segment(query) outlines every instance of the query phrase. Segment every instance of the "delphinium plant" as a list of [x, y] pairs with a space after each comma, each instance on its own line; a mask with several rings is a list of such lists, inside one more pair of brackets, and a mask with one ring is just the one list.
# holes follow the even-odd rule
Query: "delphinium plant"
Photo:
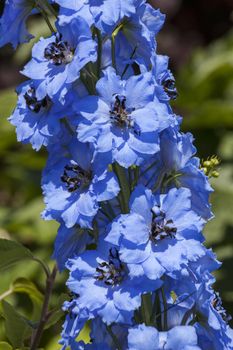
[[[56, 0], [48, 2], [40, 0], [6, 0], [0, 24], [0, 46], [10, 43], [15, 47], [31, 38], [26, 29], [25, 22], [30, 15], [41, 12], [51, 31], [51, 36], [39, 40], [32, 49], [32, 57], [21, 72], [27, 79], [17, 88], [18, 103], [9, 121], [16, 127], [18, 141], [31, 144], [36, 151], [45, 146], [48, 152], [48, 160], [42, 176], [42, 186], [45, 202], [44, 219], [57, 221], [60, 225], [55, 243], [53, 256], [61, 273], [65, 268], [70, 272], [67, 284], [71, 298], [65, 302], [63, 308], [66, 315], [60, 342], [62, 349], [125, 350], [192, 350], [196, 349], [211, 350], [233, 349], [232, 331], [228, 325], [229, 317], [223, 307], [219, 295], [212, 287], [215, 280], [212, 274], [220, 265], [213, 252], [204, 246], [203, 227], [212, 217], [209, 196], [212, 190], [207, 177], [217, 173], [218, 158], [212, 158], [203, 163], [197, 158], [192, 134], [180, 132], [182, 118], [173, 112], [169, 101], [178, 97], [174, 78], [168, 67], [168, 57], [157, 54], [156, 36], [163, 24], [166, 17], [143, 0]], [[39, 345], [45, 324], [49, 298], [56, 270], [51, 273], [44, 266], [48, 280], [42, 315], [32, 334], [30, 349], [36, 349]], [[90, 328], [90, 341], [86, 344], [78, 337], [84, 327]]]

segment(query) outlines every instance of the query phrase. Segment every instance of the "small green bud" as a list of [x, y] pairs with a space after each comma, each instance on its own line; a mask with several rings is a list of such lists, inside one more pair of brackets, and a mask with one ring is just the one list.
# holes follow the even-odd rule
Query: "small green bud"
[[213, 159], [212, 157], [211, 162], [213, 166], [218, 166], [220, 162], [219, 161], [216, 157], [214, 158]]
[[216, 171], [212, 171], [211, 176], [215, 178], [218, 178], [219, 176], [219, 172], [215, 170]]
[[208, 169], [205, 167], [201, 169], [204, 171], [205, 175], [208, 175]]
[[212, 163], [211, 165], [211, 161], [208, 160], [203, 162], [203, 166], [209, 168], [207, 167], [211, 167]]
[[173, 291], [171, 291], [170, 294], [173, 301], [173, 303], [175, 303], [177, 299], [177, 296], [175, 292]]
[[137, 165], [133, 164], [131, 167], [132, 171], [133, 170], [137, 168]]
[[108, 167], [108, 171], [110, 172], [114, 171], [113, 170], [112, 164], [109, 164]]

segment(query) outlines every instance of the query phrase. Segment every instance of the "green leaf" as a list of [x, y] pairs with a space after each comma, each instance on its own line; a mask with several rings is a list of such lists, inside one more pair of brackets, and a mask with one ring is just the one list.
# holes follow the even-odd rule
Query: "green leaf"
[[231, 161], [233, 158], [233, 131], [230, 131], [226, 133], [221, 141], [218, 152], [219, 155], [221, 160]]
[[34, 283], [25, 278], [18, 278], [18, 279], [14, 281], [11, 287], [13, 291], [13, 292], [20, 293], [24, 293], [28, 295], [32, 302], [33, 306], [33, 313], [31, 317], [32, 321], [37, 321], [39, 318], [43, 301], [43, 296], [41, 292], [39, 291]]
[[34, 259], [34, 258], [31, 252], [26, 248], [17, 242], [9, 240], [4, 239], [0, 239], [0, 270], [3, 270], [13, 265], [22, 260], [29, 259]]
[[3, 300], [2, 302], [3, 316], [5, 320], [5, 324], [6, 336], [9, 340], [15, 349], [16, 347], [22, 348], [25, 337], [26, 336], [27, 336], [30, 330], [29, 322], [23, 316], [18, 313], [12, 305], [7, 302]]
[[[1, 114], [0, 115], [1, 119], [9, 117], [12, 112], [17, 100], [17, 96], [15, 92], [11, 89], [8, 89], [1, 92], [0, 97]], [[4, 130], [1, 129], [1, 133], [4, 131], [12, 131], [14, 130], [13, 126], [11, 126], [9, 122], [8, 122], [4, 124]], [[1, 139], [0, 141], [0, 146], [1, 144]]]
[[64, 313], [62, 310], [62, 306], [65, 301], [69, 299], [69, 295], [65, 293], [62, 293], [56, 301], [56, 309], [55, 307], [52, 311], [52, 313], [46, 324], [45, 329], [47, 329], [54, 325], [63, 317], [64, 317]]
[[63, 317], [64, 317], [64, 312], [61, 310], [55, 310], [50, 317], [46, 324], [44, 329], [47, 329], [54, 325], [58, 323], [59, 320]]
[[8, 343], [6, 342], [0, 342], [0, 349], [3, 350], [13, 350], [12, 346]]
[[25, 278], [19, 278], [13, 282], [12, 286], [12, 290], [15, 292], [20, 293], [24, 293], [28, 294], [28, 295], [32, 301], [34, 301], [39, 304], [41, 304], [43, 301], [43, 297], [42, 293], [38, 290], [34, 283]]
[[233, 128], [233, 101], [232, 103], [233, 95], [233, 32], [231, 31], [227, 37], [222, 38], [204, 49], [200, 49], [195, 53], [190, 61], [180, 71], [177, 80], [177, 86], [180, 93], [179, 97], [175, 103], [180, 113], [185, 115], [183, 126], [186, 129], [194, 128], [203, 129], [214, 129], [226, 127]]

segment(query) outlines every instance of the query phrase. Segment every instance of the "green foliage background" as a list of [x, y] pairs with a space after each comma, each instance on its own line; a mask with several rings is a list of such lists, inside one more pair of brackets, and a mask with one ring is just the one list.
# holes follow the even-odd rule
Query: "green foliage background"
[[[205, 230], [208, 246], [212, 247], [223, 264], [221, 270], [216, 274], [217, 278], [216, 288], [220, 291], [226, 308], [233, 316], [233, 283], [232, 279], [233, 253], [233, 141], [233, 32], [223, 39], [219, 40], [210, 46], [195, 53], [189, 63], [179, 71], [176, 77], [179, 93], [179, 97], [173, 106], [176, 112], [184, 116], [183, 131], [190, 131], [194, 134], [199, 157], [204, 158], [216, 153], [222, 160], [219, 179], [211, 181], [216, 193], [212, 194], [213, 212], [217, 217], [208, 224]], [[46, 162], [46, 152], [43, 150], [37, 153], [32, 150], [30, 146], [17, 143], [14, 129], [7, 120], [16, 103], [16, 96], [13, 89], [0, 92], [0, 163], [1, 169], [0, 196], [0, 237], [19, 241], [32, 250], [33, 254], [48, 262], [52, 266], [51, 256], [57, 228], [57, 224], [53, 222], [45, 222], [41, 220], [40, 213], [43, 209], [43, 205], [40, 184], [41, 171]], [[32, 261], [27, 260], [1, 271], [0, 296], [0, 349], [5, 350], [12, 349], [3, 341], [11, 341], [15, 348], [19, 347], [15, 333], [16, 344], [11, 340], [5, 319], [6, 311], [14, 320], [16, 329], [21, 332], [27, 332], [27, 324], [23, 329], [18, 327], [16, 309], [19, 314], [34, 320], [38, 319], [38, 314], [41, 304], [44, 282], [44, 275], [39, 265]], [[44, 333], [42, 347], [46, 350], [59, 350], [57, 343], [63, 319], [62, 313], [56, 310], [52, 326]], [[66, 274], [62, 273], [58, 278], [51, 304], [55, 308], [59, 308], [64, 299]], [[17, 63], [22, 64], [28, 57], [32, 43], [22, 46], [15, 57]], [[38, 35], [47, 34], [43, 23], [37, 23], [37, 27], [32, 28]]]

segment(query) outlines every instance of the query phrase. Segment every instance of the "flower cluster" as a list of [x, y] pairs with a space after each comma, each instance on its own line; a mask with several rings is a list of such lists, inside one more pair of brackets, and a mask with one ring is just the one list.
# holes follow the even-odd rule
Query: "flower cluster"
[[[60, 270], [68, 269], [70, 273], [67, 285], [73, 297], [63, 305], [67, 314], [63, 329], [61, 342], [64, 350], [68, 347], [73, 350], [148, 350], [184, 350], [199, 349], [212, 350], [233, 349], [233, 335], [228, 323], [229, 317], [223, 307], [219, 295], [211, 288], [214, 281], [211, 273], [220, 266], [214, 254], [204, 246], [203, 227], [212, 216], [209, 199], [212, 189], [197, 157], [192, 135], [180, 131], [181, 118], [173, 113], [169, 102], [177, 96], [174, 78], [168, 67], [168, 57], [156, 54], [156, 36], [164, 22], [164, 15], [150, 6], [145, 0], [85, 0], [75, 1], [55, 0], [43, 6], [41, 1], [7, 0], [0, 24], [0, 31], [8, 32], [0, 42], [0, 46], [10, 42], [14, 46], [31, 38], [25, 30], [25, 20], [33, 12], [59, 9], [55, 30], [50, 37], [42, 38], [33, 47], [31, 59], [21, 72], [29, 79], [17, 89], [18, 104], [9, 121], [16, 127], [18, 141], [29, 143], [38, 151], [44, 145], [48, 152], [48, 160], [42, 176], [42, 187], [46, 206], [42, 215], [45, 220], [54, 219], [60, 223], [53, 256], [56, 260]], [[90, 327], [91, 342], [87, 344], [76, 339], [87, 322]], [[20, 30], [12, 30], [16, 19]]]

